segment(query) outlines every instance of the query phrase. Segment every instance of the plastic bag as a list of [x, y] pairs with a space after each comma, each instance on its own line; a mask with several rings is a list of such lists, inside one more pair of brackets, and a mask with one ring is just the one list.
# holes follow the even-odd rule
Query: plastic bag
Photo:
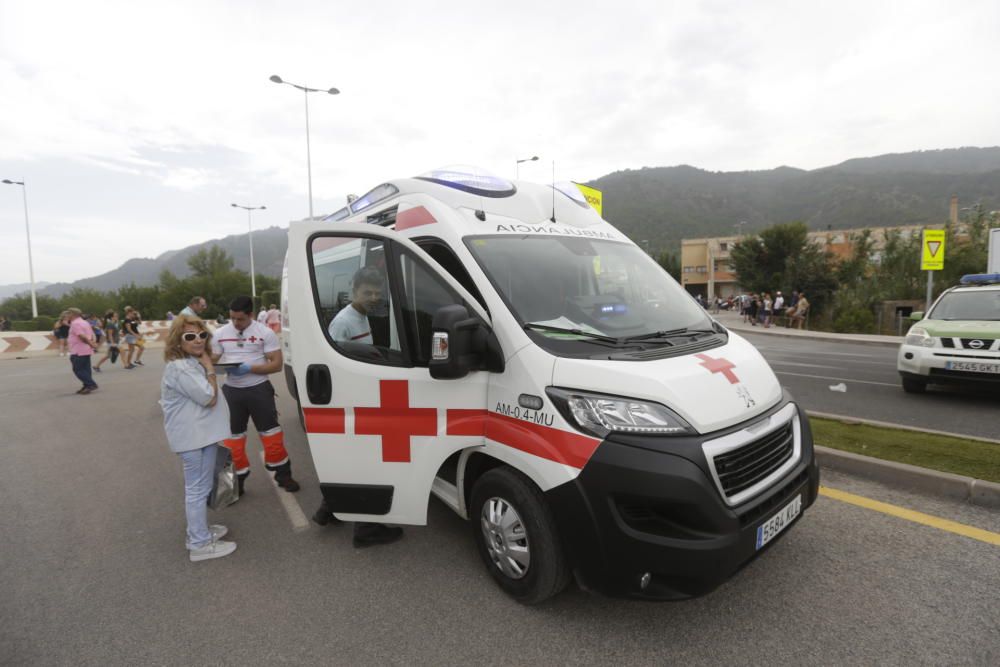
[[217, 450], [213, 487], [209, 499], [208, 504], [211, 509], [221, 509], [236, 502], [240, 496], [237, 478], [230, 450], [225, 447], [217, 446]]

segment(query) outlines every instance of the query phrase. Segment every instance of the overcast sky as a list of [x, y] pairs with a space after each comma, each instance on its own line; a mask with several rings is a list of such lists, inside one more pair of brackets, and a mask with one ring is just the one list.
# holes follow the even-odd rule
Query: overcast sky
[[[804, 1], [490, 2], [250, 2], [33, 2], [0, 0], [0, 178], [26, 179], [36, 281], [70, 281], [111, 270], [126, 260], [246, 231], [246, 214], [229, 203], [268, 206], [254, 216], [254, 227], [285, 225], [308, 214], [303, 93], [268, 81], [272, 74], [317, 88], [338, 87], [343, 94], [310, 96], [314, 203], [317, 214], [342, 207], [346, 193], [362, 193], [385, 179], [414, 175], [445, 164], [470, 163], [513, 177], [516, 159], [539, 154], [541, 161], [521, 166], [521, 178], [548, 182], [554, 160], [558, 180], [585, 181], [619, 169], [688, 164], [715, 171], [766, 169], [784, 165], [813, 169], [856, 157], [922, 149], [1000, 145], [1000, 86], [995, 85], [1000, 53], [1000, 4], [996, 0], [951, 2]], [[0, 184], [0, 285], [28, 281], [24, 216], [19, 188]]]

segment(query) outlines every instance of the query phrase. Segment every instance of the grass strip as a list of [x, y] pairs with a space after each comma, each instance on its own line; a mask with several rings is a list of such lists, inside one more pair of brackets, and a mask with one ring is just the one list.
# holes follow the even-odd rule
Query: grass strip
[[988, 481], [1000, 483], [1000, 445], [948, 436], [862, 424], [852, 424], [810, 416], [815, 444], [880, 459], [913, 465]]

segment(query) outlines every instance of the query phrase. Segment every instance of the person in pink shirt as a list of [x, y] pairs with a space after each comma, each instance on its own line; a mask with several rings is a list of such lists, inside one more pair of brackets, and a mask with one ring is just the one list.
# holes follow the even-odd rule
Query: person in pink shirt
[[276, 333], [281, 333], [282, 328], [281, 323], [281, 313], [275, 304], [271, 304], [266, 314], [266, 324], [270, 329]]
[[68, 345], [73, 372], [83, 385], [77, 394], [88, 394], [98, 389], [98, 385], [92, 380], [91, 356], [98, 346], [91, 326], [82, 316], [82, 311], [77, 308], [69, 308], [66, 312], [69, 323], [69, 330]]

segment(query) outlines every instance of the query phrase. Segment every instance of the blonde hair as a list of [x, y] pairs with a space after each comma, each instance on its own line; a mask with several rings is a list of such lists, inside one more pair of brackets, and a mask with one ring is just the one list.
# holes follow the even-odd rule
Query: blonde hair
[[184, 314], [180, 314], [174, 320], [168, 334], [164, 355], [164, 359], [168, 362], [184, 358], [188, 356], [182, 349], [182, 335], [187, 324], [196, 326], [199, 330], [207, 333], [206, 346], [211, 342], [212, 334], [203, 320], [195, 316]]

